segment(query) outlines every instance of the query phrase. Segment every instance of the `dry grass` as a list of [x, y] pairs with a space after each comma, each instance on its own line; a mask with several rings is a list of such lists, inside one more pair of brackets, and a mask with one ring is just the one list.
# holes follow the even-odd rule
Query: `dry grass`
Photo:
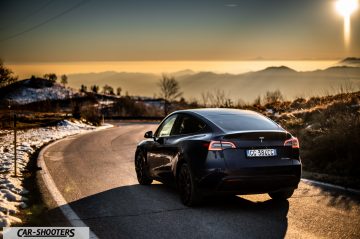
[[295, 101], [281, 114], [277, 117], [271, 117], [299, 138], [301, 145], [301, 154], [304, 170], [312, 172], [313, 178], [347, 186], [360, 187], [355, 182], [360, 182], [360, 163], [359, 159], [360, 153], [360, 91], [353, 93], [345, 93], [333, 96], [321, 97], [314, 97], [307, 100], [299, 99]]

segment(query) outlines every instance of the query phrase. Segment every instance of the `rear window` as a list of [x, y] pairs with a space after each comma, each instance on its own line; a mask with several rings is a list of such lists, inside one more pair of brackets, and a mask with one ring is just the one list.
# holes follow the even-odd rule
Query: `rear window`
[[224, 130], [229, 131], [233, 131], [254, 130], [277, 130], [280, 128], [277, 124], [265, 117], [257, 114], [241, 114], [243, 115], [235, 114], [220, 114], [216, 115], [208, 115], [207, 118], [218, 126]]

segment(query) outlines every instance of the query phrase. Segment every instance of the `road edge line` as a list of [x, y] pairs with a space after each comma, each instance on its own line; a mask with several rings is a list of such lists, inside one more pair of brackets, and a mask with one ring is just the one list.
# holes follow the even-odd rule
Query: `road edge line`
[[306, 182], [304, 183], [312, 184], [317, 186], [321, 186], [329, 188], [331, 188], [348, 192], [360, 195], [360, 190], [358, 190], [351, 188], [343, 187], [341, 186], [328, 183], [321, 182], [319, 181], [313, 180], [302, 178], [301, 177], [301, 181]]
[[[73, 210], [65, 199], [60, 192], [52, 178], [45, 163], [43, 155], [46, 150], [52, 146], [68, 138], [68, 137], [80, 135], [110, 128], [111, 127], [105, 127], [89, 131], [81, 132], [77, 134], [71, 135], [65, 137], [55, 141], [45, 146], [39, 153], [37, 160], [37, 165], [41, 168], [40, 173], [42, 179], [45, 185], [52, 197], [56, 204], [61, 210], [63, 214], [67, 219], [72, 226], [77, 227], [88, 227]], [[89, 227], [90, 239], [98, 239], [95, 233]]]

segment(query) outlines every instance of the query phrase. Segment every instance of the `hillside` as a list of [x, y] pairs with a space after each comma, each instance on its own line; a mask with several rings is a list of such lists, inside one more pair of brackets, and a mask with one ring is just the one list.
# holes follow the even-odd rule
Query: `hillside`
[[350, 57], [346, 58], [338, 63], [338, 65], [343, 66], [345, 65], [346, 66], [360, 67], [360, 58], [353, 57]]
[[[258, 95], [264, 95], [266, 91], [279, 89], [289, 101], [298, 97], [309, 97], [317, 95], [324, 95], [338, 93], [340, 88], [350, 91], [354, 91], [360, 89], [360, 67], [340, 66], [333, 66], [323, 70], [299, 72], [285, 66], [269, 67], [260, 71], [241, 74], [223, 74], [211, 72], [191, 72], [185, 71], [180, 74], [174, 74], [179, 82], [184, 97], [188, 99], [194, 98], [201, 100], [201, 93], [218, 89], [222, 90], [235, 102], [241, 99], [251, 103]], [[157, 83], [161, 76], [159, 75], [144, 73], [110, 72], [99, 73], [77, 74], [69, 75], [69, 85], [75, 88], [79, 88], [82, 83], [88, 86], [95, 84], [101, 86], [108, 84], [114, 87], [120, 87], [131, 95], [137, 95], [153, 97], [158, 91]]]
[[5, 105], [9, 103], [9, 101], [13, 104], [26, 104], [39, 101], [50, 100], [60, 100], [79, 96], [79, 93], [69, 88], [66, 88], [61, 85], [42, 78], [33, 78], [19, 81], [7, 86], [0, 89], [0, 102]]

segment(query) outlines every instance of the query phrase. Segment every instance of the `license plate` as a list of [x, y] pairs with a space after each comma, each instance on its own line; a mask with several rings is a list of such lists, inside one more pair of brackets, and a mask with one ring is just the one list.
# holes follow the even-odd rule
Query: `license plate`
[[247, 151], [247, 156], [250, 157], [267, 157], [276, 156], [277, 154], [276, 149], [256, 149], [252, 150], [247, 150], [246, 153]]

